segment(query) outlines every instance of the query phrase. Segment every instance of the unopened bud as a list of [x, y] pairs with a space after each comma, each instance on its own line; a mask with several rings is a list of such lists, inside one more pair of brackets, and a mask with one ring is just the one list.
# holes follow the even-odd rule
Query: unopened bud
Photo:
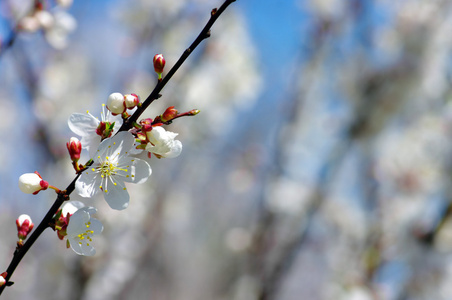
[[126, 107], [124, 101], [124, 96], [120, 93], [113, 93], [109, 95], [107, 102], [107, 109], [109, 109], [113, 115], [116, 115], [124, 113], [126, 111]]
[[174, 107], [175, 106], [169, 106], [165, 111], [160, 117], [161, 121], [163, 122], [167, 122], [173, 119], [177, 116], [178, 112]]
[[26, 173], [20, 176], [18, 185], [21, 191], [28, 194], [37, 194], [39, 191], [47, 189], [49, 185], [48, 182], [42, 179], [38, 172], [34, 172], [36, 173]]
[[81, 142], [75, 137], [71, 137], [70, 141], [67, 144], [67, 148], [69, 152], [71, 159], [73, 162], [77, 162], [80, 158], [80, 156], [82, 148]]
[[140, 123], [140, 124], [142, 127], [142, 132], [147, 132], [152, 130], [152, 124], [153, 120], [150, 118], [149, 118], [142, 120]]
[[159, 77], [157, 78], [161, 79], [162, 77], [163, 70], [165, 65], [165, 60], [162, 54], [158, 54], [154, 56], [153, 61], [154, 69], [156, 73], [157, 73]]
[[135, 107], [140, 104], [140, 100], [138, 96], [139, 95], [134, 94], [128, 94], [124, 96], [125, 106], [130, 109]]
[[24, 240], [25, 240], [28, 234], [30, 233], [34, 226], [30, 217], [31, 216], [29, 216], [25, 214], [21, 214], [16, 220], [16, 224], [18, 232], [18, 235], [19, 239]]
[[0, 287], [4, 286], [6, 283], [6, 279], [5, 279], [7, 275], [7, 272], [4, 272], [0, 274]]
[[194, 110], [190, 110], [188, 113], [188, 115], [192, 116], [196, 115], [200, 113], [200, 110], [196, 109], [192, 109]]

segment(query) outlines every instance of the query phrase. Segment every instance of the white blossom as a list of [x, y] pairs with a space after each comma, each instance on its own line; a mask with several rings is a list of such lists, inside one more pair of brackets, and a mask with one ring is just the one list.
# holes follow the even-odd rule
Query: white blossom
[[101, 222], [97, 219], [91, 218], [91, 214], [97, 213], [97, 209], [90, 207], [82, 207], [74, 212], [70, 217], [69, 222], [67, 229], [67, 240], [69, 244], [73, 251], [80, 255], [90, 256], [94, 255], [96, 251], [93, 246], [92, 239], [93, 235], [99, 234], [103, 231], [103, 226]]
[[124, 182], [140, 183], [144, 182], [151, 174], [151, 168], [147, 162], [133, 157], [129, 157], [129, 155], [135, 140], [133, 135], [128, 132], [120, 132], [112, 138], [104, 140], [100, 145], [96, 155], [93, 159], [94, 163], [86, 170], [80, 176], [76, 183], [76, 190], [81, 197], [93, 197], [97, 192], [102, 191], [105, 199], [111, 208], [119, 210], [127, 208], [129, 201], [129, 195]]
[[[114, 135], [118, 130], [122, 124], [122, 118], [119, 116], [113, 116], [109, 110], [105, 111], [105, 105], [102, 106], [101, 120], [93, 116], [88, 110], [86, 114], [75, 113], [70, 116], [68, 122], [69, 127], [73, 132], [81, 137], [82, 148], [88, 150], [90, 154], [90, 157], [93, 157], [102, 139], [102, 135], [108, 135], [107, 131], [109, 126], [114, 125], [110, 133]], [[106, 124], [107, 128], [103, 127]]]
[[179, 140], [175, 140], [175, 138], [178, 134], [173, 132], [167, 131], [161, 126], [157, 126], [151, 130], [146, 133], [147, 137], [150, 142], [146, 146], [145, 150], [154, 154], [158, 157], [173, 158], [179, 156], [182, 150], [182, 144]]

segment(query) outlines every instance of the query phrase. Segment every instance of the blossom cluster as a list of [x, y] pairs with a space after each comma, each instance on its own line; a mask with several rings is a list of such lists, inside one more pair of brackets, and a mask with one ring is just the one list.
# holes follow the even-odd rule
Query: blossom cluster
[[17, 30], [32, 33], [42, 30], [47, 41], [51, 46], [57, 49], [62, 49], [66, 47], [68, 42], [67, 38], [69, 34], [75, 30], [77, 26], [75, 18], [66, 11], [72, 4], [73, 0], [57, 0], [56, 3], [58, 5], [51, 10], [47, 8], [44, 1], [35, 1], [33, 8], [28, 15], [24, 16], [18, 23]]
[[[131, 129], [123, 130], [121, 126], [130, 118], [130, 114], [136, 111], [141, 105], [139, 96], [135, 94], [123, 94], [116, 92], [109, 95], [106, 104], [102, 104], [101, 118], [97, 118], [88, 111], [84, 113], [73, 113], [68, 120], [68, 126], [77, 137], [72, 137], [66, 144], [72, 164], [77, 175], [74, 191], [80, 196], [86, 198], [91, 198], [98, 194], [102, 194], [104, 199], [112, 209], [121, 210], [125, 209], [129, 206], [130, 198], [127, 184], [132, 183], [139, 184], [144, 182], [153, 174], [149, 163], [152, 156], [159, 158], [174, 158], [180, 155], [182, 151], [182, 143], [176, 139], [178, 134], [164, 129], [175, 119], [180, 117], [196, 115], [200, 111], [196, 110], [180, 113], [172, 106], [168, 107], [164, 112], [153, 119], [149, 118], [134, 123]], [[102, 223], [91, 216], [98, 210], [77, 201], [71, 201], [65, 203], [55, 214], [50, 225], [56, 232], [59, 239], [67, 241], [67, 246], [80, 255], [94, 256], [93, 236], [101, 233], [103, 229]], [[19, 188], [25, 193], [36, 194], [49, 188], [54, 190], [61, 196], [69, 198], [63, 191], [49, 184], [39, 173], [24, 173], [19, 179]], [[33, 224], [30, 217], [21, 216], [17, 221], [18, 235], [20, 239], [19, 247], [33, 228]], [[89, 160], [84, 164], [78, 163], [84, 150], [89, 154]], [[161, 67], [163, 57], [157, 59], [157, 63]]]

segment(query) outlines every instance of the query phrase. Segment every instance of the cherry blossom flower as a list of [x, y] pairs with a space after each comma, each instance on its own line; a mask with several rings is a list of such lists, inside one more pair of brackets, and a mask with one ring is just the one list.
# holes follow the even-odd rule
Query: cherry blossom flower
[[87, 111], [87, 114], [75, 113], [70, 116], [68, 122], [69, 127], [73, 132], [81, 137], [82, 148], [88, 150], [90, 154], [90, 157], [93, 157], [102, 139], [109, 137], [116, 133], [122, 124], [122, 118], [119, 116], [113, 116], [108, 109], [105, 112], [105, 105], [102, 106], [101, 120], [95, 117]]
[[93, 197], [97, 192], [102, 191], [105, 199], [111, 208], [118, 210], [127, 208], [129, 201], [129, 195], [124, 182], [141, 183], [145, 182], [152, 172], [151, 168], [147, 162], [133, 157], [129, 157], [130, 151], [134, 144], [134, 136], [128, 132], [120, 132], [112, 138], [104, 140], [100, 145], [92, 165], [82, 173], [76, 183], [76, 190], [81, 197]]
[[103, 231], [103, 227], [102, 223], [98, 220], [90, 217], [91, 215], [97, 212], [97, 209], [90, 207], [82, 207], [77, 210], [71, 215], [69, 219], [69, 223], [66, 230], [68, 247], [70, 246], [74, 252], [80, 255], [91, 256], [95, 254], [95, 250], [92, 243], [92, 239], [93, 235], [99, 234]]
[[147, 139], [151, 142], [146, 145], [146, 151], [152, 153], [159, 158], [163, 157], [168, 158], [173, 158], [179, 156], [182, 150], [182, 144], [179, 140], [175, 140], [175, 138], [178, 134], [173, 132], [167, 131], [161, 126], [157, 126], [152, 128], [152, 130], [146, 132]]

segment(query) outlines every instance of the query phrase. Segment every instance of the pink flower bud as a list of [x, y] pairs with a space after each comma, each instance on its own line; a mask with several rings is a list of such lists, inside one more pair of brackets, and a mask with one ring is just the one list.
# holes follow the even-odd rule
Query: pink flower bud
[[67, 148], [69, 152], [71, 159], [73, 162], [77, 162], [80, 158], [80, 156], [82, 148], [81, 142], [75, 137], [71, 137], [70, 141], [67, 144]]
[[174, 107], [175, 106], [169, 106], [165, 111], [160, 117], [160, 118], [162, 122], [166, 122], [171, 120], [175, 118], [177, 116], [178, 112]]
[[139, 106], [140, 101], [139, 97], [135, 94], [128, 94], [124, 96], [125, 106], [130, 109], [136, 107], [138, 104]]
[[107, 107], [113, 115], [123, 114], [126, 110], [126, 108], [124, 100], [124, 96], [120, 93], [113, 93], [109, 95], [107, 102]]
[[16, 220], [16, 224], [18, 232], [18, 235], [19, 239], [24, 240], [25, 240], [28, 234], [30, 233], [34, 226], [30, 217], [31, 216], [29, 216], [25, 214], [21, 214]]
[[152, 130], [152, 124], [153, 120], [151, 118], [147, 118], [147, 119], [142, 120], [140, 123], [142, 127], [142, 132], [147, 132]]
[[159, 75], [159, 79], [161, 79], [161, 75], [163, 72], [163, 71], [165, 64], [165, 60], [162, 54], [158, 54], [154, 56], [153, 60], [154, 68], [155, 72]]
[[22, 192], [29, 194], [37, 194], [39, 191], [47, 189], [49, 185], [47, 181], [43, 180], [39, 173], [35, 172], [36, 173], [27, 173], [20, 176], [19, 181], [19, 187]]

